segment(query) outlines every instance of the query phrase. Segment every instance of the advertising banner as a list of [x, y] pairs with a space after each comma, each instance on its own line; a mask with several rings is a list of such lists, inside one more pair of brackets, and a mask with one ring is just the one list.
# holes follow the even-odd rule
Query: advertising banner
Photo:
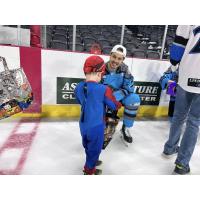
[[[57, 104], [77, 104], [74, 94], [74, 90], [79, 82], [83, 81], [84, 79], [77, 78], [57, 77]], [[159, 105], [159, 103], [161, 92], [161, 88], [159, 83], [149, 82], [140, 82], [136, 81], [134, 85], [135, 85], [135, 93], [139, 95], [141, 100], [141, 105]]]
[[58, 77], [57, 78], [57, 104], [77, 104], [74, 93], [74, 89], [76, 88], [77, 84], [83, 80], [85, 79], [75, 78]]

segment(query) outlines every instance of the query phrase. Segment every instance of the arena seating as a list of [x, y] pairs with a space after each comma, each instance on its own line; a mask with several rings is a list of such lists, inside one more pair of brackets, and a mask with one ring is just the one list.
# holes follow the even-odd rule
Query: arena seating
[[[127, 48], [127, 55], [137, 57], [159, 59], [161, 51], [163, 38], [165, 27], [164, 25], [126, 25], [124, 35], [123, 41], [123, 45]], [[92, 45], [96, 43], [100, 45], [103, 54], [108, 54], [114, 45], [120, 44], [121, 38], [121, 34], [122, 26], [114, 25], [76, 25], [76, 41], [75, 50], [83, 52], [89, 52]], [[46, 40], [47, 48], [59, 49], [66, 50], [72, 50], [73, 36], [73, 25], [46, 25]], [[169, 25], [168, 28], [165, 46], [163, 58], [168, 60], [169, 56], [169, 49], [174, 39], [177, 26], [173, 25]], [[22, 24], [21, 28], [29, 28], [29, 26], [23, 26]], [[18, 27], [15, 25], [10, 25], [10, 27]]]

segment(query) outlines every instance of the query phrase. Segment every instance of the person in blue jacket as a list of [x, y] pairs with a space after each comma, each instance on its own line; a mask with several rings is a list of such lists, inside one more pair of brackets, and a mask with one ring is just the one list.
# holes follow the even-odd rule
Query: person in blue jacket
[[[111, 87], [113, 91], [113, 94], [117, 100], [121, 102], [124, 107], [123, 123], [121, 131], [124, 141], [128, 143], [132, 143], [133, 139], [130, 133], [130, 128], [133, 126], [134, 122], [140, 102], [140, 98], [138, 94], [135, 94], [134, 89], [134, 78], [130, 72], [127, 65], [122, 62], [125, 60], [126, 56], [126, 52], [127, 52], [125, 47], [121, 45], [115, 45], [111, 51], [109, 60], [106, 64], [106, 69], [104, 77], [103, 75], [102, 83]], [[117, 112], [115, 112], [114, 114], [115, 116]]]
[[86, 78], [86, 80], [79, 83], [75, 89], [74, 93], [76, 98], [78, 102], [81, 106], [81, 114], [79, 123], [83, 146], [85, 149], [86, 156], [86, 160], [83, 171], [85, 175], [98, 175], [102, 173], [102, 170], [96, 168], [97, 165], [101, 164], [99, 158], [103, 145], [104, 140], [105, 118], [105, 105], [109, 107], [110, 109], [115, 110], [119, 109], [121, 105], [119, 101], [118, 103], [115, 98], [112, 94], [112, 90], [109, 87], [99, 83], [105, 71], [105, 65], [104, 61], [101, 57], [93, 55], [87, 58], [84, 64], [84, 68], [83, 68]]
[[168, 89], [167, 90], [167, 94], [171, 95], [170, 96], [170, 98], [168, 110], [168, 116], [171, 123], [171, 121], [173, 116], [174, 110], [175, 101], [176, 97], [176, 88], [178, 80], [178, 70], [177, 68], [174, 72], [170, 65], [170, 67], [164, 73], [160, 79], [159, 82], [161, 86], [162, 90]]

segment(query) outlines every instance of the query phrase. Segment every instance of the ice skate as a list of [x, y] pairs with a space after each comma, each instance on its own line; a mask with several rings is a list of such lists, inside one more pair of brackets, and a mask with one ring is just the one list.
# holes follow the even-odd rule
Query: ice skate
[[97, 169], [94, 171], [95, 172], [91, 174], [86, 172], [87, 171], [83, 170], [84, 175], [101, 175], [102, 174], [102, 170], [101, 169]]
[[107, 114], [106, 117], [106, 127], [104, 135], [104, 140], [103, 149], [105, 149], [112, 139], [113, 136], [116, 130], [117, 124], [118, 126], [119, 118], [118, 116], [113, 116], [109, 114]]
[[96, 175], [101, 175], [102, 174], [102, 170], [100, 169], [96, 169], [95, 173], [93, 174]]
[[133, 141], [132, 136], [131, 136], [129, 128], [128, 128], [123, 125], [121, 131], [120, 130], [121, 134], [120, 138], [121, 138], [123, 143], [124, 143], [126, 147], [128, 147], [130, 143], [131, 144]]

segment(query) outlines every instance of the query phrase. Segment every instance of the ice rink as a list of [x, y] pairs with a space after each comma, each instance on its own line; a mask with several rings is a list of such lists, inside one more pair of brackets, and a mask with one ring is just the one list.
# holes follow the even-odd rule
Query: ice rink
[[[74, 121], [55, 119], [6, 119], [0, 121], [0, 125], [1, 129], [0, 134], [0, 174], [53, 175], [81, 175], [85, 157], [84, 150], [81, 144], [81, 138], [79, 130], [78, 121], [74, 120]], [[168, 136], [169, 128], [169, 123], [166, 119], [161, 121], [155, 120], [137, 120], [132, 130], [132, 134], [134, 141], [128, 148], [121, 141], [119, 132], [121, 125], [121, 121], [118, 126], [116, 134], [106, 150], [102, 150], [101, 159], [104, 163], [101, 167], [104, 175], [161, 175], [171, 175], [174, 168], [175, 157], [171, 159], [164, 159], [161, 155], [163, 149], [163, 145]], [[200, 154], [199, 141], [198, 141], [190, 164], [191, 170], [191, 174], [200, 174]]]

